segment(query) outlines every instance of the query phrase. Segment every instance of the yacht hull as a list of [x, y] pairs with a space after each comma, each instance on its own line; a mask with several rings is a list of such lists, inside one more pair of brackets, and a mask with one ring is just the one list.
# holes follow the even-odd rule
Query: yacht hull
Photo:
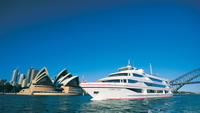
[[128, 89], [131, 88], [126, 86], [122, 87], [118, 86], [114, 87], [106, 86], [108, 87], [101, 86], [101, 85], [97, 87], [96, 86], [91, 84], [86, 84], [88, 85], [81, 84], [81, 86], [85, 92], [89, 94], [91, 97], [92, 95], [92, 100], [126, 100], [143, 99], [160, 98], [164, 98], [171, 97], [174, 95], [171, 93], [164, 94], [164, 92], [162, 93], [138, 93]]

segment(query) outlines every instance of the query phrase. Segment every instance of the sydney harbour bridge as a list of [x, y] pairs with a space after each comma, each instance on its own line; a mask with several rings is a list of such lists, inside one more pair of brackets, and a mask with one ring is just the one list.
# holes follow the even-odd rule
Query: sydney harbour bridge
[[178, 92], [179, 89], [185, 85], [190, 84], [195, 84], [200, 83], [200, 78], [199, 80], [200, 76], [200, 68], [196, 69], [195, 69], [185, 74], [184, 74], [181, 76], [171, 81], [170, 82], [171, 88], [172, 86], [172, 91], [174, 92]]

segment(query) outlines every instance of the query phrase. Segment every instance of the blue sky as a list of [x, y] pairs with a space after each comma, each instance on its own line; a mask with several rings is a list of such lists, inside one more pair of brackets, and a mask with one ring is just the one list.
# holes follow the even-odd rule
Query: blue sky
[[[61, 1], [57, 4], [52, 1], [22, 1], [2, 2], [0, 6], [0, 78], [11, 79], [12, 72], [15, 68], [19, 68], [20, 73], [27, 73], [27, 69], [31, 66], [37, 69], [41, 69], [42, 67], [46, 66], [52, 78], [59, 73], [62, 69], [67, 68], [72, 74], [80, 76], [84, 75], [87, 81], [94, 81], [106, 76], [110, 73], [117, 71], [118, 67], [126, 66], [128, 59], [131, 59], [131, 64], [138, 68], [142, 68], [149, 73], [149, 63], [152, 63], [153, 68], [153, 72], [164, 78], [174, 79], [183, 74], [200, 66], [200, 54], [199, 50], [200, 46], [200, 12], [199, 3], [195, 1], [154, 0], [134, 0], [126, 1], [122, 0], [106, 1], [108, 0], [97, 1], [91, 0], [83, 1], [80, 0], [72, 2], [68, 1]], [[199, 84], [185, 86], [182, 90], [200, 91]]]

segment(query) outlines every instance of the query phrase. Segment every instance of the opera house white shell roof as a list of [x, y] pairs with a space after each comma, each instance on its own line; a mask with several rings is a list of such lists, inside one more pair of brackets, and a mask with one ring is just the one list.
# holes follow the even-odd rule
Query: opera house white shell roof
[[53, 85], [51, 78], [50, 79], [49, 74], [45, 66], [44, 68], [42, 68], [38, 74], [36, 76], [32, 82], [33, 85]]
[[78, 76], [72, 76], [72, 74], [71, 73], [67, 73], [67, 69], [65, 69], [58, 74], [54, 83], [54, 85], [59, 87], [60, 86], [78, 86], [79, 84], [79, 80]]

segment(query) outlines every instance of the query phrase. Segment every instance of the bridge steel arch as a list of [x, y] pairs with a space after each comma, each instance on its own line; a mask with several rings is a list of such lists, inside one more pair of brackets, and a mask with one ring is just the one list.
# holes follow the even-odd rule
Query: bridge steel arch
[[[199, 76], [200, 78], [200, 68], [196, 68], [198, 69], [195, 69], [177, 78], [171, 81], [170, 80], [170, 84], [172, 88], [172, 92], [176, 92], [182, 87], [187, 84], [189, 84], [191, 83], [189, 82], [194, 83], [192, 82], [191, 81], [198, 78]], [[197, 81], [196, 83], [198, 83]]]

